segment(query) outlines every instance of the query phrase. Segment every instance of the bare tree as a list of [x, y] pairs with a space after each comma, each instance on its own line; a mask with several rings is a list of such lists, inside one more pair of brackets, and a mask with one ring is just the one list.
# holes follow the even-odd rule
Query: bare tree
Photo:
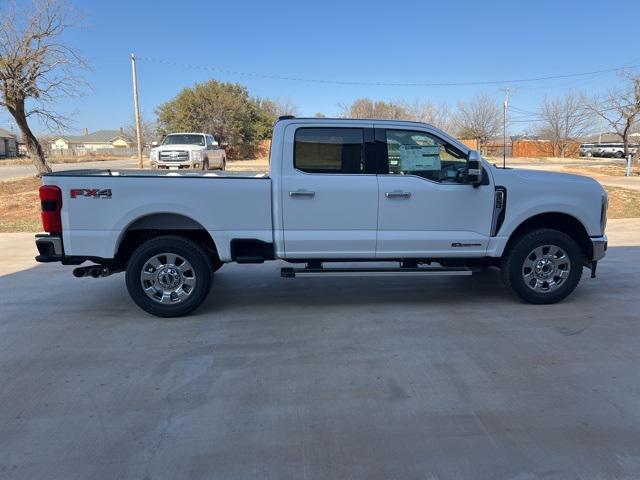
[[39, 117], [48, 128], [59, 130], [68, 127], [68, 119], [62, 115], [51, 110], [51, 105], [58, 99], [79, 94], [84, 84], [78, 75], [78, 69], [86, 67], [85, 62], [73, 48], [62, 42], [61, 36], [76, 23], [73, 12], [63, 0], [34, 0], [23, 8], [18, 8], [13, 0], [0, 6], [0, 87], [2, 91], [0, 98], [0, 106], [6, 107], [15, 120], [22, 134], [25, 144], [39, 175], [52, 171], [46, 162], [44, 150], [29, 126], [29, 122], [32, 117]]
[[453, 119], [451, 110], [448, 105], [444, 103], [438, 104], [428, 101], [424, 101], [417, 98], [410, 102], [402, 101], [398, 102], [404, 109], [407, 113], [407, 119], [414, 121], [427, 123], [445, 131], [450, 132], [453, 127]]
[[498, 101], [494, 98], [485, 94], [481, 94], [467, 102], [458, 102], [458, 111], [454, 118], [454, 124], [458, 130], [458, 134], [461, 138], [474, 139], [478, 142], [478, 148], [482, 151], [487, 142], [498, 134], [501, 128], [502, 122], [502, 111]]
[[[143, 115], [141, 115], [140, 127], [141, 133], [141, 140], [143, 148], [148, 145], [153, 141], [157, 139], [158, 135], [157, 127], [154, 121], [147, 118]], [[131, 123], [124, 128], [125, 135], [135, 143], [137, 143], [137, 136], [136, 131], [135, 118], [131, 118]]]
[[570, 146], [593, 130], [593, 117], [586, 108], [587, 101], [584, 95], [568, 92], [564, 96], [552, 98], [546, 96], [539, 110], [541, 122], [538, 133], [541, 137], [551, 141], [553, 148], [552, 154], [564, 158], [567, 154]]
[[287, 115], [291, 115], [295, 116], [299, 115], [299, 109], [293, 100], [289, 97], [279, 98], [270, 101], [273, 102], [274, 114], [276, 118]]
[[[629, 135], [634, 132], [640, 122], [640, 76], [634, 75], [631, 71], [626, 71], [622, 73], [626, 81], [625, 86], [621, 89], [614, 89], [609, 91], [603, 99], [594, 98], [588, 102], [587, 109], [605, 122], [612, 131], [621, 137], [624, 147], [624, 152], [625, 158], [629, 153]], [[638, 155], [636, 155], [636, 163]]]
[[339, 107], [342, 111], [341, 116], [345, 118], [364, 118], [387, 119], [408, 119], [409, 115], [403, 106], [396, 102], [374, 101], [368, 98], [360, 98], [349, 104], [340, 104]]

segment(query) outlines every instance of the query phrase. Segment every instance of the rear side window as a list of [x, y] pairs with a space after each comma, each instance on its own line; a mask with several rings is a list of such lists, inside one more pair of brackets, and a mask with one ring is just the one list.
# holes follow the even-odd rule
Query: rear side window
[[294, 161], [294, 167], [301, 171], [311, 173], [332, 173], [355, 174], [364, 173], [364, 141], [363, 129], [355, 128], [298, 128], [295, 134]]

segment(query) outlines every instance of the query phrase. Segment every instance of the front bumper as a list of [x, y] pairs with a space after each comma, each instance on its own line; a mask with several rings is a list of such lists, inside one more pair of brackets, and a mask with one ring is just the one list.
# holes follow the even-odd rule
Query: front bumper
[[605, 257], [608, 246], [608, 240], [606, 235], [605, 235], [601, 237], [592, 237], [591, 240], [592, 247], [591, 250], [591, 257], [589, 260], [595, 263]]
[[151, 167], [157, 169], [196, 169], [200, 167], [200, 162], [161, 162], [151, 161]]

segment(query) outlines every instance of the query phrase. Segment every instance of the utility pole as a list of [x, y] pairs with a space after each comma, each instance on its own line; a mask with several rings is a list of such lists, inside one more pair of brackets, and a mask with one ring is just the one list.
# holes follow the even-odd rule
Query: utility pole
[[507, 117], [508, 105], [510, 93], [510, 88], [506, 88], [506, 94], [505, 99], [503, 105], [503, 169], [506, 168], [506, 133]]
[[136, 63], [135, 54], [131, 53], [132, 71], [133, 92], [134, 102], [134, 111], [136, 128], [137, 146], [138, 166], [141, 170], [143, 167], [143, 156], [142, 151], [143, 149], [141, 137], [141, 130], [140, 117], [138, 97], [137, 74], [136, 69]]

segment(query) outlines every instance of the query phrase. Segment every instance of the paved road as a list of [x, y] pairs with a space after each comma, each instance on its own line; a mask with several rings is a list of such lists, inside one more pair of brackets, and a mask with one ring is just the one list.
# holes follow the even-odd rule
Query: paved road
[[[640, 177], [636, 176], [627, 177], [596, 174], [590, 175], [602, 184], [607, 186], [618, 187], [640, 191]], [[575, 173], [564, 170], [562, 165], [545, 164], [535, 163], [520, 163], [513, 166], [516, 168], [553, 171], [564, 173]], [[575, 163], [568, 163], [564, 166], [573, 166], [577, 167], [581, 165]], [[583, 175], [587, 175], [586, 171]]]
[[[89, 169], [93, 168], [100, 169], [130, 169], [137, 168], [137, 160], [125, 159], [126, 160], [112, 160], [59, 164], [51, 164], [54, 171], [78, 169]], [[35, 168], [31, 165], [2, 165], [0, 162], [0, 181], [12, 180], [30, 176], [35, 174]], [[229, 161], [227, 164], [227, 170], [232, 171], [268, 171], [268, 159], [256, 159], [250, 160]]]
[[[54, 171], [90, 168], [104, 169], [107, 168], [117, 169], [130, 168], [137, 168], [137, 160], [126, 159], [124, 160], [111, 160], [87, 162], [76, 163], [56, 164], [51, 165]], [[0, 181], [16, 179], [33, 175], [37, 172], [32, 165], [2, 165], [0, 162]]]
[[634, 220], [610, 221], [611, 248], [595, 281], [585, 276], [576, 293], [561, 305], [533, 306], [520, 303], [502, 289], [497, 271], [468, 278], [389, 279], [280, 279], [276, 263], [259, 266], [225, 266], [217, 275], [209, 301], [193, 316], [174, 320], [154, 318], [138, 310], [128, 298], [121, 274], [101, 280], [72, 278], [70, 266], [34, 265], [31, 235], [0, 234], [0, 386], [0, 479], [21, 479], [269, 479], [584, 479], [640, 479], [640, 330], [638, 298], [640, 279], [640, 221]]

